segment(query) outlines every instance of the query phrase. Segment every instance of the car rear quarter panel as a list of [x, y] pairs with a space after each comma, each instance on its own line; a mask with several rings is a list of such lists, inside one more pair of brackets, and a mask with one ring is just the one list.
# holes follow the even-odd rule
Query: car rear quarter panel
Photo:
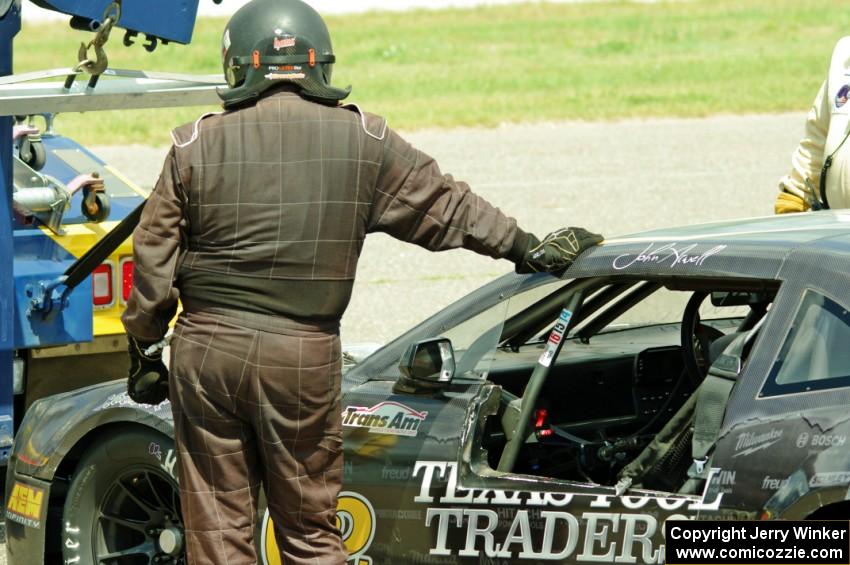
[[726, 502], [740, 508], [769, 509], [772, 516], [783, 516], [793, 508], [795, 513], [813, 511], [823, 505], [850, 499], [850, 452], [847, 441], [850, 430], [850, 414], [846, 411], [850, 401], [850, 387], [768, 396], [762, 393], [767, 376], [776, 360], [805, 292], [812, 289], [848, 308], [850, 304], [846, 289], [850, 287], [850, 257], [847, 253], [849, 238], [843, 236], [801, 247], [789, 254], [778, 276], [783, 283], [727, 407], [725, 420], [713, 463], [722, 469], [711, 489], [725, 493]]

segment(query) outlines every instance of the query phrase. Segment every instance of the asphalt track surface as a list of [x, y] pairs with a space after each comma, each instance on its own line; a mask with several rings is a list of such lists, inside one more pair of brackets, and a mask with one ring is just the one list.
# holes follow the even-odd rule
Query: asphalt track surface
[[[593, 123], [576, 122], [503, 126], [498, 128], [421, 131], [404, 135], [411, 143], [436, 158], [443, 171], [469, 183], [475, 191], [517, 219], [520, 226], [541, 236], [562, 226], [583, 226], [613, 237], [652, 228], [772, 214], [777, 182], [790, 166], [790, 156], [802, 135], [805, 113], [757, 116], [724, 116], [701, 119], [662, 119]], [[360, 262], [353, 297], [342, 323], [343, 343], [384, 342], [479, 286], [512, 269], [512, 264], [457, 250], [435, 254], [380, 234], [368, 236]], [[92, 148], [97, 154], [145, 188], [153, 187], [168, 147], [154, 149], [138, 146]], [[0, 565], [6, 564], [5, 550], [0, 548]], [[61, 133], [61, 117], [56, 126]]]
[[[611, 237], [653, 228], [772, 214], [778, 179], [790, 168], [790, 157], [803, 131], [804, 113], [761, 116], [726, 116], [703, 119], [662, 119], [596, 123], [567, 123], [508, 125], [494, 129], [466, 129], [421, 131], [404, 135], [411, 143], [436, 158], [443, 171], [469, 183], [474, 190], [515, 218], [523, 228], [540, 236], [562, 226], [583, 226]], [[460, 249], [435, 254], [378, 233], [368, 236], [359, 265], [353, 297], [342, 323], [343, 343], [385, 342], [439, 309], [513, 267], [508, 261], [496, 261]], [[166, 148], [112, 147], [94, 151], [144, 187], [154, 186]]]

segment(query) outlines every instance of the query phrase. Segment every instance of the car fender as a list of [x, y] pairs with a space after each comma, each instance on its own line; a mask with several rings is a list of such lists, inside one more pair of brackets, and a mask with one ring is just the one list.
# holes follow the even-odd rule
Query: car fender
[[150, 427], [169, 437], [173, 437], [173, 423], [170, 405], [167, 401], [157, 406], [139, 405], [129, 398], [123, 381], [114, 381], [79, 390], [72, 393], [53, 396], [37, 401], [28, 412], [21, 425], [12, 456], [12, 465], [17, 473], [45, 481], [52, 481], [58, 468], [70, 453], [81, 445], [81, 441], [91, 437], [92, 432], [119, 424], [132, 424]]
[[[95, 385], [69, 393], [47, 397], [34, 403], [27, 412], [17, 434], [6, 478], [6, 501], [15, 498], [15, 489], [26, 491], [18, 497], [29, 502], [37, 500], [39, 504], [39, 514], [12, 516], [6, 511], [7, 541], [7, 552], [14, 562], [41, 563], [45, 560], [48, 509], [54, 496], [53, 487], [57, 471], [69, 457], [76, 459], [96, 438], [98, 432], [119, 425], [140, 425], [150, 427], [170, 437], [173, 433], [170, 404], [166, 402], [158, 406], [143, 406], [132, 402], [127, 395], [124, 380]], [[164, 454], [167, 460], [177, 461], [172, 454]], [[37, 496], [27, 495], [33, 491]]]

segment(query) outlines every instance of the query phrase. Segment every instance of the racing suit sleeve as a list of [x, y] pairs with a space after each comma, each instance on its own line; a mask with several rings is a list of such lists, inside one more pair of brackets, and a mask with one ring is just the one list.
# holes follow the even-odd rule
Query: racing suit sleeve
[[176, 276], [181, 257], [186, 246], [188, 222], [185, 212], [187, 204], [186, 197], [176, 160], [174, 147], [166, 158], [159, 179], [145, 206], [140, 221], [133, 234], [134, 258], [134, 273], [133, 286], [122, 321], [128, 334], [141, 342], [155, 342], [161, 340], [167, 331], [170, 320], [175, 316], [178, 304], [179, 292], [175, 285]]
[[451, 175], [443, 174], [435, 160], [412, 146], [393, 131], [388, 129], [383, 149], [383, 156], [367, 230], [371, 232], [383, 232], [403, 241], [413, 243], [432, 251], [441, 251], [460, 247], [495, 258], [508, 258], [516, 263], [521, 261], [530, 237], [517, 226], [517, 221], [473, 192], [466, 183], [455, 180]]
[[[792, 156], [792, 167], [791, 172], [779, 181], [780, 198], [777, 202], [777, 212], [780, 203], [784, 198], [782, 194], [789, 194], [802, 200], [802, 208], [794, 211], [804, 211], [809, 209], [813, 200], [818, 196], [814, 192], [819, 185], [821, 171], [824, 160], [824, 149], [831, 116], [831, 106], [827, 96], [827, 81], [821, 87], [808, 114], [804, 135]], [[805, 179], [809, 180], [808, 186]]]

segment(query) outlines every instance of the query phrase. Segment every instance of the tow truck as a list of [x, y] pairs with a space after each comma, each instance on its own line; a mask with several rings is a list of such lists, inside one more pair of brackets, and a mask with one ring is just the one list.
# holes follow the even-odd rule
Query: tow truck
[[[70, 16], [70, 24], [88, 39], [77, 53], [69, 53], [70, 67], [12, 75], [14, 39], [21, 29], [23, 0], [0, 0], [0, 252], [0, 466], [8, 465], [13, 441], [24, 415], [37, 400], [53, 394], [76, 390], [127, 375], [126, 340], [120, 320], [132, 284], [133, 262], [129, 236], [138, 221], [147, 193], [79, 143], [56, 132], [53, 118], [60, 113], [207, 105], [219, 103], [215, 88], [225, 85], [221, 76], [195, 76], [110, 68], [106, 45], [112, 33], [124, 29], [123, 43], [152, 51], [161, 45], [190, 43], [200, 0], [32, 0], [36, 5]], [[37, 484], [7, 480], [5, 515], [10, 522], [7, 537], [28, 537], [27, 545], [45, 548], [45, 535], [60, 535], [44, 527], [49, 502]], [[100, 431], [80, 438], [81, 446], [90, 445], [106, 428], [132, 416], [113, 412], [91, 427]], [[23, 455], [38, 464], [38, 454]], [[13, 563], [22, 558], [10, 555]]]

